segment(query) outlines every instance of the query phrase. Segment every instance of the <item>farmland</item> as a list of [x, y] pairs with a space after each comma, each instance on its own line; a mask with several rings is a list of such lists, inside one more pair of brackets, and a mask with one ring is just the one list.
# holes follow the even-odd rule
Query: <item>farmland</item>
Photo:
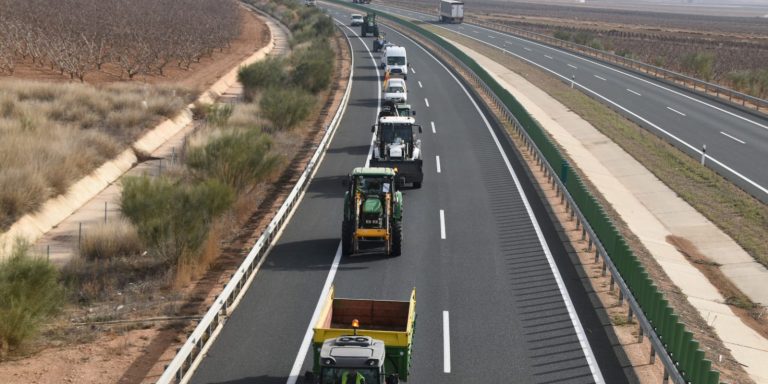
[[[726, 86], [762, 98], [768, 97], [768, 70], [765, 65], [768, 60], [768, 25], [762, 17], [736, 17], [705, 15], [689, 15], [655, 12], [649, 10], [633, 11], [566, 5], [538, 4], [518, 2], [503, 2], [484, 1], [467, 6], [467, 13], [485, 22], [492, 22], [574, 42], [613, 53]], [[434, 2], [425, 0], [410, 1], [394, 0], [396, 4], [408, 7], [417, 7], [426, 12], [434, 12]]]

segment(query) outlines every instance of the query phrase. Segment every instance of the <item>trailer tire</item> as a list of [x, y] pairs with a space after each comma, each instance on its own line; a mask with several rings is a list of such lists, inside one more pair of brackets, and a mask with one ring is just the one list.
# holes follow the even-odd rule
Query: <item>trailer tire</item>
[[342, 225], [342, 255], [347, 256], [351, 255], [353, 251], [353, 234], [354, 230], [352, 221], [347, 220], [343, 220]]
[[392, 239], [391, 256], [400, 256], [402, 252], [402, 221], [398, 220], [394, 222], [392, 228]]
[[423, 183], [419, 182], [413, 182], [413, 186], [416, 190], [417, 189], [421, 188], [421, 184]]

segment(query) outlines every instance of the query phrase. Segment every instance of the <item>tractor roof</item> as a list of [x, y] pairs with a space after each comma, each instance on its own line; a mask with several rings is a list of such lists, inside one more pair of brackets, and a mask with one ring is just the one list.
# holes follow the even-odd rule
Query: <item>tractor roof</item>
[[351, 174], [354, 176], [395, 176], [395, 172], [392, 168], [376, 167], [357, 167], [353, 169]]
[[415, 121], [415, 119], [409, 116], [385, 116], [380, 118], [379, 123], [402, 124], [413, 124]]

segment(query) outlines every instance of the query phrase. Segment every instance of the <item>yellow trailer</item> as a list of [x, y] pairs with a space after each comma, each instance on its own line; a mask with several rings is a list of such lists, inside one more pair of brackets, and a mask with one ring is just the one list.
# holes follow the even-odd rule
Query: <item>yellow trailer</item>
[[[314, 353], [314, 374], [320, 384], [338, 382], [351, 373], [365, 377], [365, 384], [378, 383], [396, 383], [400, 380], [407, 381], [411, 362], [412, 342], [415, 324], [415, 288], [411, 291], [410, 301], [399, 301], [337, 298], [332, 286], [314, 329], [313, 345]], [[349, 377], [346, 382], [355, 383]]]

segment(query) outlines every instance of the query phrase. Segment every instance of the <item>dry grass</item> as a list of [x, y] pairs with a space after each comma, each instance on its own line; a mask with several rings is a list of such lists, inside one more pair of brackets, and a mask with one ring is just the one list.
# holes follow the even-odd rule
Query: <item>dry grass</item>
[[89, 261], [114, 259], [121, 257], [129, 257], [141, 254], [145, 248], [142, 244], [141, 240], [135, 227], [129, 222], [125, 220], [116, 220], [89, 230], [85, 232], [79, 252], [81, 257]]
[[100, 87], [77, 84], [54, 84], [25, 81], [2, 81], [0, 85], [0, 182], [0, 230], [4, 230], [22, 215], [32, 212], [48, 199], [64, 193], [72, 183], [112, 158], [160, 120], [174, 115], [186, 105], [191, 94], [185, 91], [129, 84], [118, 84]]

